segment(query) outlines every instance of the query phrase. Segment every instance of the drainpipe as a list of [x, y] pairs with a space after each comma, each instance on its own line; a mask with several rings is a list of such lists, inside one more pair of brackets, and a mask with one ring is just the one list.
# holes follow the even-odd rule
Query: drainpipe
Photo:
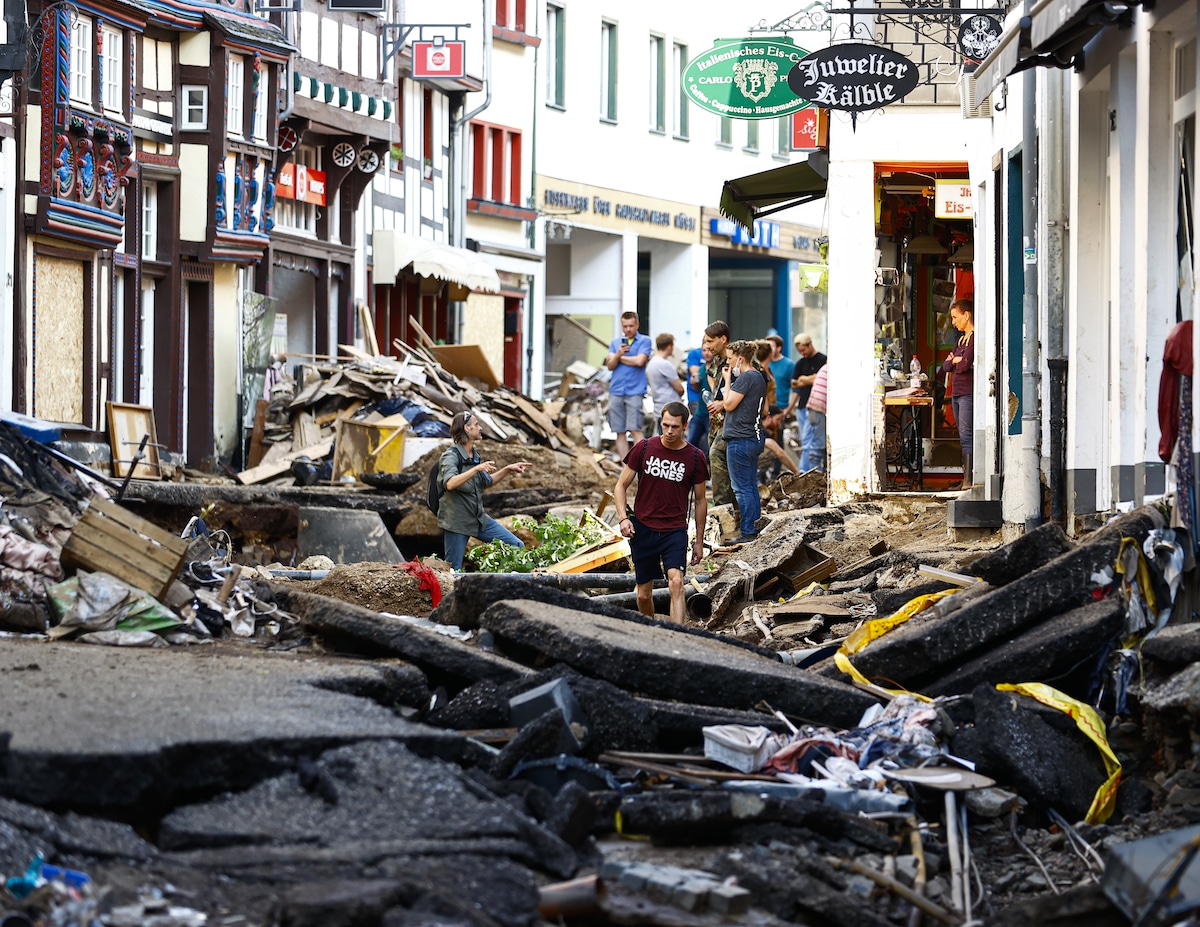
[[[1037, 119], [1037, 68], [1030, 68], [1023, 74], [1022, 129], [1022, 166], [1024, 266], [1022, 380], [1022, 484], [1018, 494], [1025, 517], [1025, 530], [1036, 528], [1042, 522], [1040, 436], [1040, 350], [1037, 247], [1038, 193]], [[1025, 18], [1030, 16], [1031, 0], [1024, 0]]]
[[1066, 384], [1068, 360], [1064, 348], [1067, 209], [1064, 173], [1066, 127], [1064, 117], [1065, 95], [1069, 86], [1064, 71], [1050, 68], [1045, 74], [1046, 104], [1045, 114], [1047, 227], [1046, 231], [1047, 307], [1048, 313], [1046, 339], [1049, 374], [1049, 402], [1050, 454], [1048, 480], [1049, 484], [1049, 512], [1051, 520], [1065, 527], [1066, 423]]
[[[484, 34], [484, 67], [485, 99], [477, 108], [467, 113], [463, 113], [451, 119], [450, 146], [450, 170], [449, 187], [451, 192], [450, 213], [450, 244], [460, 248], [465, 246], [465, 222], [468, 173], [465, 168], [462, 129], [469, 121], [489, 107], [492, 99], [492, 24], [488, 16], [489, 5], [488, 0], [483, 0], [481, 21]], [[452, 311], [454, 318], [454, 341], [461, 344], [464, 305], [462, 301], [454, 301]], [[466, 93], [462, 93], [463, 108], [465, 108]]]

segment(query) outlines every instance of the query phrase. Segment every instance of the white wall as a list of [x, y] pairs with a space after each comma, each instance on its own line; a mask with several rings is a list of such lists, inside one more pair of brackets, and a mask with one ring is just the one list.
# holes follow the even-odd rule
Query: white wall
[[661, 332], [670, 332], [675, 336], [677, 344], [683, 350], [698, 345], [708, 318], [708, 248], [701, 245], [686, 245], [649, 239], [640, 239], [638, 249], [649, 253], [651, 264], [650, 314], [654, 331], [646, 333], [653, 337]]

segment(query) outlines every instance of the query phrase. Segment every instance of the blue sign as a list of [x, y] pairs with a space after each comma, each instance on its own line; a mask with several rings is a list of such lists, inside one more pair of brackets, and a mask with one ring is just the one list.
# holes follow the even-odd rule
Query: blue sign
[[710, 223], [711, 234], [729, 238], [735, 243], [767, 248], [780, 248], [781, 228], [779, 223], [763, 220], [754, 220], [753, 235], [741, 224], [731, 219], [723, 218], [711, 218]]

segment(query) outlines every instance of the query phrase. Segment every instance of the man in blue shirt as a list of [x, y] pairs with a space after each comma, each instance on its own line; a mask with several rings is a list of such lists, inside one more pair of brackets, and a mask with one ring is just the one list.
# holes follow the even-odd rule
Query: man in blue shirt
[[636, 311], [623, 312], [620, 321], [623, 336], [612, 341], [605, 365], [612, 373], [610, 380], [608, 420], [610, 426], [617, 436], [616, 450], [621, 460], [627, 458], [630, 445], [626, 433], [631, 433], [634, 445], [643, 439], [643, 402], [647, 389], [646, 366], [654, 352], [650, 337], [638, 333], [639, 321]]
[[709, 423], [706, 405], [701, 400], [701, 391], [703, 382], [706, 378], [705, 370], [707, 361], [700, 346], [688, 352], [686, 362], [688, 372], [687, 383], [687, 395], [690, 418], [688, 424], [687, 441], [708, 455], [708, 435]]

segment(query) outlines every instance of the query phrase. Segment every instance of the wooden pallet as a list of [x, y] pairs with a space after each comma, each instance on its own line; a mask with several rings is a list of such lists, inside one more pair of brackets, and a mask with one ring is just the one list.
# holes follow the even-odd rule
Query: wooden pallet
[[96, 497], [92, 501], [64, 546], [61, 559], [65, 566], [105, 572], [161, 600], [180, 571], [188, 548], [188, 541], [175, 536], [116, 504]]

